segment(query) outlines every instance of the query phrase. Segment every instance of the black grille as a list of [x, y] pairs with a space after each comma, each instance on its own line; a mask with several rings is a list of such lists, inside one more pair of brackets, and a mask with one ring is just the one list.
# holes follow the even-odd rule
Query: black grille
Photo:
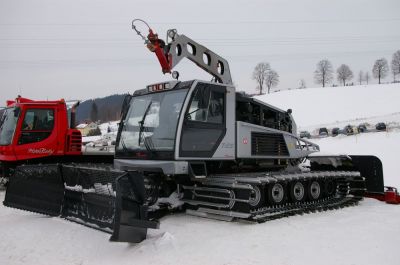
[[252, 155], [275, 156], [289, 156], [288, 150], [282, 134], [274, 133], [263, 133], [251, 132], [251, 151]]

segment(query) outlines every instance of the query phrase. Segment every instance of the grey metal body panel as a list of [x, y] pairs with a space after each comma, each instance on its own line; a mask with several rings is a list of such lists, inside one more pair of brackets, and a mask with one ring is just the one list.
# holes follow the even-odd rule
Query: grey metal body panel
[[123, 159], [114, 159], [114, 168], [120, 170], [126, 171], [133, 170], [147, 170], [149, 171], [162, 170], [163, 174], [168, 175], [179, 175], [183, 174], [187, 175], [189, 171], [188, 170], [188, 162], [184, 161], [173, 161], [151, 160], [145, 160]]
[[[319, 151], [319, 146], [305, 140], [301, 139], [293, 134], [274, 129], [252, 124], [238, 121], [236, 126], [237, 134], [236, 144], [237, 146], [237, 158], [254, 158], [277, 159], [298, 158], [305, 157], [314, 152]], [[251, 144], [252, 139], [251, 134], [253, 132], [276, 134], [282, 134], [284, 138], [285, 143], [289, 152], [289, 156], [270, 156], [252, 155], [252, 149], [251, 151], [252, 142]]]

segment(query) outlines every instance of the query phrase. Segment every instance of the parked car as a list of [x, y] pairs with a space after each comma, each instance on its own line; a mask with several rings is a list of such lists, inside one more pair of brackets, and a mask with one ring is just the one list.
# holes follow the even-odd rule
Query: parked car
[[311, 138], [311, 134], [307, 131], [301, 131], [300, 134], [300, 138], [306, 138], [310, 139]]
[[355, 133], [353, 127], [354, 126], [348, 125], [344, 127], [344, 133], [347, 135], [353, 135]]
[[358, 128], [358, 132], [362, 133], [367, 132], [367, 129], [366, 124], [361, 124], [356, 128]]
[[328, 136], [329, 134], [327, 128], [323, 127], [319, 129], [319, 136]]
[[377, 123], [375, 127], [376, 127], [376, 130], [381, 131], [383, 131], [387, 129], [386, 124], [382, 122], [378, 123]]
[[332, 136], [336, 136], [340, 134], [341, 132], [340, 128], [336, 127], [332, 129], [331, 134]]

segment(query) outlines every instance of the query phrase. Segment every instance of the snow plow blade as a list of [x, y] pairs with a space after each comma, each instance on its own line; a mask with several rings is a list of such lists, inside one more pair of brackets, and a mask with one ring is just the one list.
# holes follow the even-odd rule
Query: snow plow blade
[[365, 179], [366, 191], [367, 194], [371, 193], [375, 193], [384, 194], [384, 186], [383, 169], [381, 160], [375, 156], [357, 155], [350, 155], [353, 165], [360, 173]]
[[110, 167], [95, 167], [79, 165], [65, 165], [56, 164], [48, 165], [21, 166], [17, 167], [15, 175], [11, 178], [3, 205], [7, 206], [53, 216], [57, 216], [112, 234], [110, 241], [138, 243], [146, 238], [148, 228], [159, 228], [159, 221], [150, 221], [147, 216], [147, 207], [145, 203], [145, 191], [143, 175], [137, 172], [127, 172], [115, 170]]
[[[142, 174], [135, 172], [129, 172], [117, 178], [116, 183], [116, 206], [115, 221], [113, 233], [110, 239], [111, 241], [134, 242], [140, 242], [146, 239], [147, 232], [147, 228], [158, 229], [159, 227], [159, 221], [152, 221], [148, 220], [148, 211], [147, 206], [144, 205], [146, 201], [144, 180]], [[136, 191], [132, 193], [132, 187]]]
[[60, 216], [64, 193], [64, 187], [61, 172], [61, 166], [57, 164], [53, 164], [51, 165], [25, 165], [17, 167], [13, 176], [9, 180], [4, 201], [3, 204], [6, 206], [40, 213], [52, 216]]
[[360, 172], [361, 177], [365, 179], [357, 184], [357, 182], [352, 183], [353, 187], [353, 190], [357, 191], [357, 190], [361, 191], [356, 195], [371, 197], [368, 195], [375, 194], [384, 194], [384, 183], [382, 163], [379, 158], [375, 156], [363, 155], [352, 155], [348, 156], [316, 156], [310, 157], [311, 165], [312, 170], [337, 170], [356, 171]]

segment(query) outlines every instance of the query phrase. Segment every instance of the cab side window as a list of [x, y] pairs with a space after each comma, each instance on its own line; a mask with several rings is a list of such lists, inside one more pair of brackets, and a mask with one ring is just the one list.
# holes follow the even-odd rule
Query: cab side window
[[24, 119], [22, 125], [22, 130], [20, 138], [18, 144], [24, 144], [38, 142], [43, 140], [50, 136], [51, 132], [53, 131], [54, 125], [54, 110], [50, 109], [28, 109], [25, 114]]
[[201, 87], [196, 90], [186, 115], [186, 119], [188, 120], [207, 123], [222, 124], [224, 123], [224, 113], [225, 97], [224, 92], [210, 90], [208, 87]]

